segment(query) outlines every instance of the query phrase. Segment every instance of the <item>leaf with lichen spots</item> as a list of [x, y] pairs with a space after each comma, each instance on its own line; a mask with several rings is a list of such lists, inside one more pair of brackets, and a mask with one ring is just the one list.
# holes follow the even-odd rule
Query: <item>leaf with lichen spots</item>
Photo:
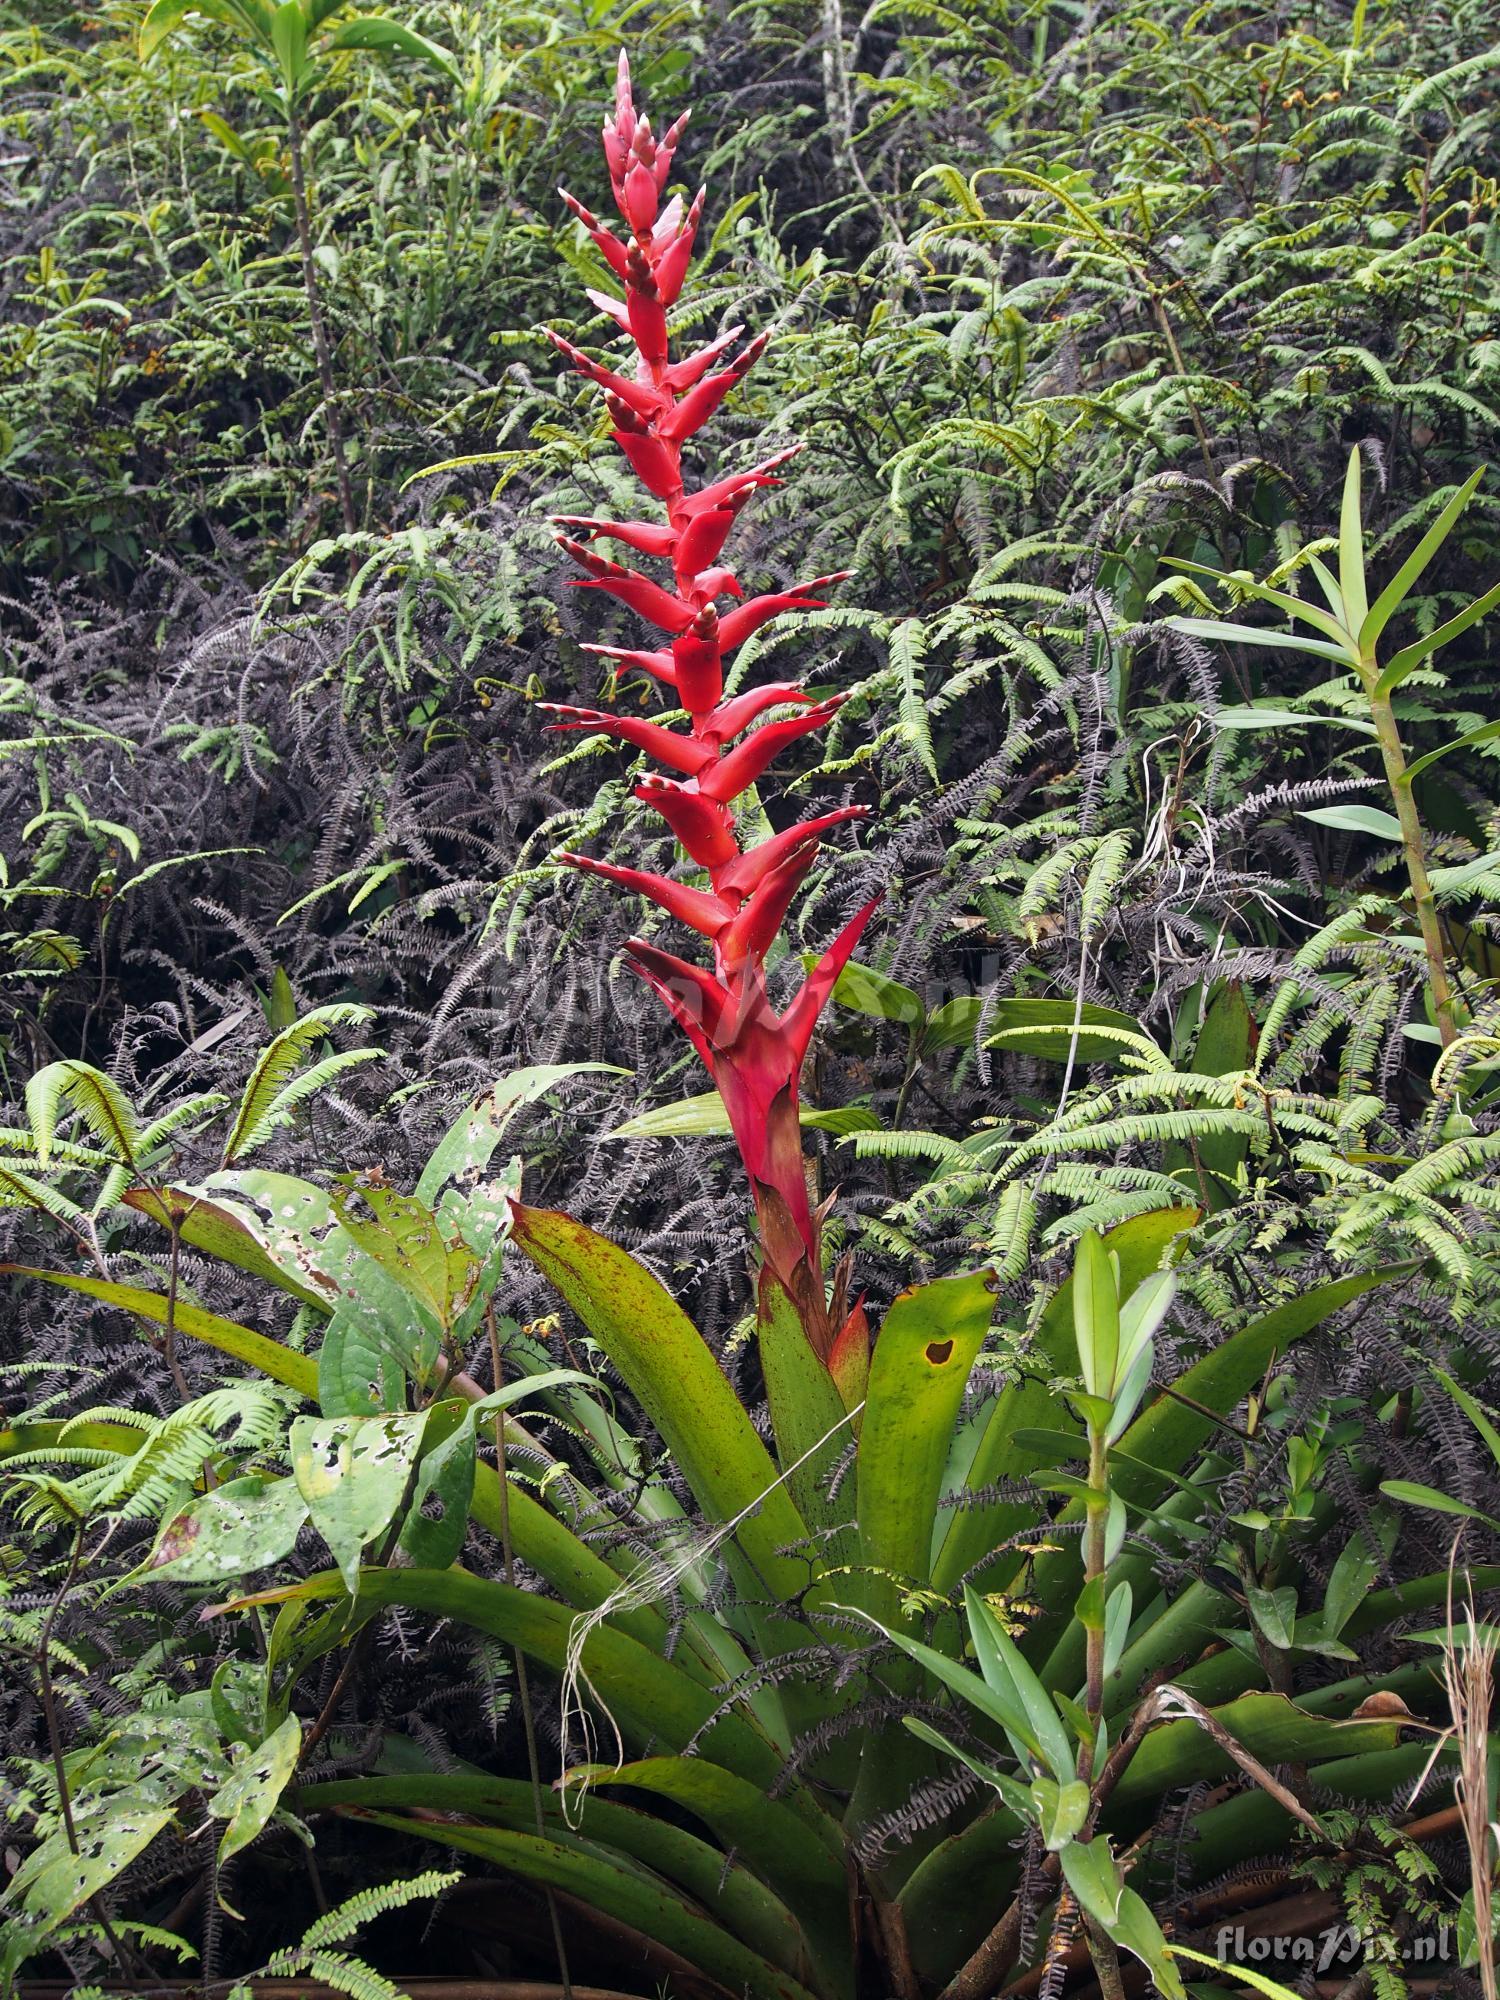
[[389, 1526], [404, 1496], [426, 1420], [426, 1413], [362, 1418], [295, 1419], [290, 1432], [292, 1465], [298, 1488], [307, 1503], [312, 1523], [331, 1550], [351, 1596], [356, 1595], [361, 1554], [365, 1546]]
[[218, 1583], [273, 1565], [290, 1552], [309, 1515], [308, 1505], [293, 1479], [266, 1481], [258, 1475], [246, 1475], [203, 1494], [164, 1525], [146, 1562], [130, 1574], [124, 1582]]
[[74, 1812], [79, 1852], [73, 1852], [60, 1825], [25, 1858], [12, 1879], [3, 1901], [13, 1912], [0, 1958], [0, 1979], [8, 1983], [15, 1971], [45, 1948], [47, 1939], [76, 1911], [117, 1877], [175, 1817], [171, 1806], [145, 1805], [116, 1793], [92, 1802], [92, 1808]]
[[301, 1749], [301, 1723], [295, 1715], [288, 1715], [278, 1729], [258, 1748], [248, 1753], [236, 1766], [233, 1774], [210, 1802], [209, 1809], [214, 1816], [230, 1821], [219, 1846], [218, 1860], [221, 1867], [235, 1853], [250, 1843], [267, 1825], [288, 1783], [296, 1772]]

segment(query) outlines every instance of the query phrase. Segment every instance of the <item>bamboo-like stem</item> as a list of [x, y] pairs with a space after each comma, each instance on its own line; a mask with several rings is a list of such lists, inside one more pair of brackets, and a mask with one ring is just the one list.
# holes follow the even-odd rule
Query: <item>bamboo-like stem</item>
[[1427, 962], [1429, 986], [1440, 1039], [1445, 1048], [1454, 1042], [1457, 1032], [1443, 936], [1435, 898], [1426, 866], [1423, 831], [1412, 791], [1412, 784], [1389, 694], [1380, 692], [1372, 664], [1367, 670], [1366, 685], [1371, 714], [1401, 832], [1408, 877]]

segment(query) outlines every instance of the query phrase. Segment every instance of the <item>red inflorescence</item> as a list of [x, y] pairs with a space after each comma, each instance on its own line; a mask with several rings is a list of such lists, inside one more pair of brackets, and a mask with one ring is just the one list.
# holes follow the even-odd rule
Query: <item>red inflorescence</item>
[[[725, 658], [777, 614], [821, 606], [818, 590], [842, 579], [834, 575], [744, 601], [737, 579], [717, 562], [738, 511], [757, 490], [779, 484], [776, 474], [800, 445], [693, 492], [684, 487], [680, 451], [765, 350], [767, 335], [756, 336], [725, 362], [744, 330], [736, 327], [681, 360], [671, 360], [666, 313], [681, 293], [704, 198], [662, 200], [685, 116], [658, 141], [633, 106], [628, 63], [621, 54], [613, 118], [604, 124], [604, 148], [615, 199], [629, 234], [624, 241], [565, 191], [563, 197], [624, 287], [623, 300], [591, 291], [589, 297], [627, 333], [637, 353], [633, 376], [616, 373], [553, 333], [552, 340], [573, 367], [603, 389], [617, 444], [666, 513], [665, 523], [560, 517], [561, 546], [586, 573], [577, 587], [606, 591], [669, 636], [655, 651], [595, 646], [589, 651], [647, 672], [673, 688], [690, 721], [687, 730], [577, 707], [546, 703], [556, 729], [606, 733], [647, 753], [674, 774], [647, 776], [635, 795], [659, 813], [708, 880], [708, 889], [571, 853], [561, 859], [645, 895], [712, 942], [713, 973], [634, 938], [629, 957], [692, 1040], [722, 1096], [753, 1187], [768, 1261], [801, 1305], [810, 1337], [828, 1360], [847, 1326], [842, 1299], [828, 1311], [820, 1274], [819, 1217], [811, 1208], [802, 1158], [798, 1106], [799, 1074], [817, 1018], [876, 905], [868, 902], [846, 926], [781, 1016], [767, 996], [763, 965], [793, 896], [816, 858], [821, 833], [868, 810], [845, 805], [743, 851], [735, 835], [734, 801], [759, 778], [783, 746], [829, 722], [840, 703], [814, 700], [793, 684], [773, 683], [724, 699]], [[671, 566], [671, 587], [595, 553], [593, 540], [607, 539]], [[795, 711], [744, 734], [774, 707]]]

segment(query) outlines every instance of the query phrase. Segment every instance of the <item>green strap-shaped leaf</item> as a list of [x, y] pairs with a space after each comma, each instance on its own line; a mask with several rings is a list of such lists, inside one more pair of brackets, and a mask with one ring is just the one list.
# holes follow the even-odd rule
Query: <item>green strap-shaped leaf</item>
[[815, 1994], [799, 1980], [744, 1945], [659, 1879], [598, 1850], [586, 1851], [535, 1834], [423, 1821], [378, 1812], [367, 1814], [367, 1821], [409, 1835], [419, 1835], [483, 1857], [530, 1880], [573, 1896], [681, 1956], [732, 1993], [747, 1995], [749, 2000], [816, 2000]]
[[333, 50], [358, 49], [383, 54], [401, 54], [427, 63], [441, 70], [456, 82], [462, 79], [453, 57], [446, 49], [399, 23], [382, 16], [364, 16], [342, 23], [327, 39], [324, 46]]
[[[740, 1715], [724, 1712], [721, 1692], [703, 1687], [683, 1669], [606, 1622], [592, 1628], [583, 1645], [581, 1665], [588, 1686], [613, 1717], [626, 1741], [645, 1748], [654, 1742], [682, 1752], [692, 1742], [707, 1756], [768, 1790], [779, 1783], [784, 1769], [781, 1754]], [[572, 1609], [529, 1592], [455, 1568], [439, 1570], [364, 1568], [358, 1578], [359, 1601], [365, 1607], [399, 1605], [464, 1622], [518, 1647], [553, 1673], [564, 1672], [576, 1615]], [[346, 1591], [338, 1572], [323, 1572], [296, 1585], [258, 1594], [250, 1603], [339, 1599]]]
[[1339, 644], [1267, 628], [1253, 628], [1226, 621], [1174, 616], [1165, 621], [1172, 628], [1188, 636], [1200, 639], [1269, 647], [1279, 650], [1297, 652], [1331, 660], [1346, 668], [1351, 664], [1352, 644]]
[[779, 1465], [788, 1471], [788, 1487], [803, 1519], [818, 1530], [851, 1520], [857, 1483], [855, 1474], [841, 1481], [836, 1499], [829, 1499], [830, 1476], [857, 1432], [849, 1422], [834, 1377], [809, 1343], [794, 1302], [771, 1273], [765, 1272], [759, 1284], [757, 1328], [760, 1355]]
[[[232, 1356], [312, 1400], [317, 1395], [317, 1367], [313, 1357], [296, 1354], [276, 1340], [178, 1298], [171, 1316], [177, 1331]], [[12, 1265], [0, 1265], [0, 1274], [33, 1278], [95, 1298], [103, 1303], [164, 1326], [168, 1321], [169, 1303], [166, 1296], [146, 1289], [86, 1275]]]
[[598, 1782], [641, 1789], [672, 1801], [711, 1827], [718, 1839], [781, 1897], [798, 1918], [814, 1955], [821, 1991], [853, 1994], [853, 1971], [849, 1940], [848, 1890], [845, 1863], [831, 1822], [824, 1838], [795, 1813], [743, 1779], [703, 1758], [655, 1758], [616, 1767], [599, 1765], [591, 1774]]
[[878, 1568], [925, 1583], [930, 1573], [934, 1524], [956, 1420], [972, 1368], [995, 1308], [992, 1273], [981, 1271], [942, 1279], [900, 1293], [884, 1318], [873, 1352], [858, 1454], [858, 1519], [864, 1561]]
[[1388, 694], [1433, 654], [1456, 639], [1500, 604], [1500, 584], [1497, 584], [1427, 636], [1398, 652], [1382, 672], [1376, 687], [1377, 694]]
[[512, 1241], [558, 1290], [599, 1343], [658, 1432], [704, 1512], [717, 1524], [739, 1519], [735, 1539], [767, 1587], [784, 1601], [805, 1588], [809, 1580], [809, 1560], [780, 1553], [806, 1541], [807, 1530], [765, 1447], [702, 1337], [660, 1282], [624, 1249], [561, 1213], [518, 1205], [514, 1207]]
[[1449, 500], [1408, 557], [1378, 596], [1359, 628], [1358, 638], [1362, 648], [1372, 648], [1386, 625], [1399, 608], [1447, 537], [1488, 469], [1482, 466], [1475, 470]]
[[1357, 444], [1351, 451], [1342, 495], [1338, 543], [1339, 583], [1344, 609], [1344, 622], [1351, 635], [1357, 635], [1363, 627], [1368, 611], [1365, 575], [1361, 494], [1361, 453]]
[[1168, 1484], [1164, 1477], [1154, 1481], [1148, 1468], [1159, 1467], [1163, 1473], [1180, 1472], [1217, 1431], [1210, 1411], [1227, 1417], [1262, 1378], [1273, 1359], [1363, 1294], [1411, 1273], [1411, 1265], [1401, 1264], [1343, 1278], [1312, 1288], [1230, 1336], [1186, 1372], [1177, 1383], [1175, 1396], [1159, 1395], [1121, 1437], [1121, 1450], [1137, 1462], [1114, 1469], [1111, 1485], [1129, 1500], [1152, 1498]]
[[[580, 1806], [576, 1825], [568, 1825], [556, 1794], [549, 1789], [541, 1799], [545, 1837], [583, 1853], [604, 1852], [642, 1864], [687, 1892], [709, 1914], [756, 1951], [793, 1973], [808, 1958], [805, 1938], [790, 1911], [772, 1891], [717, 1845], [647, 1812], [590, 1793]], [[293, 1809], [316, 1807], [361, 1812], [415, 1807], [520, 1833], [536, 1833], [536, 1793], [522, 1780], [427, 1772], [331, 1781], [292, 1795]]]
[[[1399, 1735], [1396, 1721], [1341, 1721], [1302, 1709], [1282, 1694], [1251, 1693], [1210, 1712], [1214, 1720], [1261, 1764], [1305, 1764], [1393, 1749]], [[1147, 1733], [1113, 1791], [1110, 1809], [1112, 1819], [1128, 1821], [1135, 1810], [1177, 1788], [1234, 1772], [1233, 1760], [1196, 1721], [1188, 1719], [1168, 1721]]]

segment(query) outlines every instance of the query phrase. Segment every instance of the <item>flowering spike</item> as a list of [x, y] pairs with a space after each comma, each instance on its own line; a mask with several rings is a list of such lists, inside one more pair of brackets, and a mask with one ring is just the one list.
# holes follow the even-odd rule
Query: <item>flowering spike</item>
[[615, 715], [564, 704], [537, 703], [544, 712], [559, 718], [548, 726], [555, 731], [584, 731], [612, 736], [648, 753], [677, 770], [694, 777], [715, 757], [711, 746], [641, 718]]
[[[559, 516], [563, 549], [584, 572], [577, 587], [607, 592], [668, 635], [669, 645], [645, 651], [595, 643], [584, 650], [622, 666], [639, 668], [673, 688], [689, 719], [687, 729], [593, 709], [543, 703], [555, 729], [593, 731], [645, 751], [676, 776], [648, 775], [634, 795], [658, 813], [707, 880], [707, 888], [568, 852], [560, 860], [648, 897], [711, 942], [713, 968], [695, 966], [637, 938], [626, 955], [692, 1042], [722, 1096], [757, 1204], [764, 1269], [793, 1299], [810, 1343], [841, 1384], [869, 1347], [862, 1308], [847, 1309], [848, 1273], [841, 1265], [828, 1292], [820, 1259], [822, 1210], [810, 1205], [802, 1159], [798, 1095], [801, 1068], [817, 1018], [876, 905], [865, 904], [822, 958], [783, 1017], [770, 1005], [765, 961], [829, 828], [867, 816], [868, 808], [846, 804], [743, 849], [735, 832], [735, 804], [784, 747], [830, 722], [840, 699], [816, 700], [790, 682], [765, 683], [725, 699], [725, 659], [768, 622], [786, 613], [822, 608], [821, 592], [847, 572], [741, 600], [740, 585], [720, 557], [739, 510], [803, 448], [794, 443], [756, 465], [688, 490], [681, 452], [766, 351], [764, 332], [735, 350], [743, 329], [733, 326], [687, 355], [672, 359], [668, 316], [686, 283], [705, 204], [701, 190], [688, 205], [667, 191], [685, 115], [658, 140], [634, 103], [628, 62], [622, 53], [602, 141], [612, 192], [628, 233], [623, 238], [568, 193], [562, 197], [622, 286], [623, 298], [590, 290], [588, 297], [627, 337], [635, 355], [628, 369], [597, 362], [557, 334], [550, 336], [567, 362], [602, 391], [617, 445], [666, 518], [621, 522], [590, 516]], [[593, 539], [613, 540], [669, 572], [662, 581], [595, 553]], [[769, 711], [785, 705], [798, 710], [744, 734]]]
[[824, 725], [842, 705], [842, 696], [807, 707], [802, 713], [763, 726], [714, 763], [705, 767], [697, 782], [705, 795], [728, 803], [756, 782], [780, 750], [791, 742]]
[[733, 908], [721, 899], [654, 873], [608, 863], [563, 849], [556, 857], [569, 866], [603, 877], [644, 896], [707, 937], [714, 938], [724, 931], [734, 916]]
[[703, 798], [696, 788], [651, 773], [635, 790], [635, 796], [661, 814], [680, 844], [699, 866], [711, 870], [724, 869], [743, 859], [733, 833], [733, 815], [728, 807]]

